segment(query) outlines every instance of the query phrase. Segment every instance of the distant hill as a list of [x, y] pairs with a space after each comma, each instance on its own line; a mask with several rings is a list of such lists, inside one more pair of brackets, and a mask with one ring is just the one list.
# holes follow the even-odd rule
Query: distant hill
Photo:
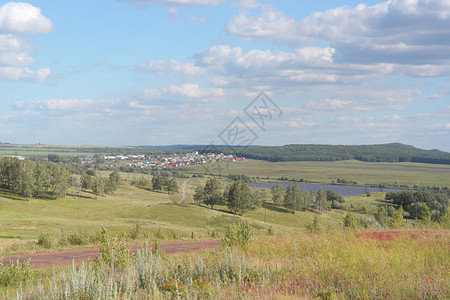
[[231, 153], [249, 158], [271, 161], [328, 161], [351, 160], [356, 160], [368, 162], [414, 162], [444, 164], [450, 164], [450, 153], [438, 150], [425, 150], [398, 143], [389, 143], [391, 144], [368, 145], [327, 145], [305, 144], [295, 144], [280, 146], [262, 146], [247, 148], [236, 148], [226, 147], [220, 148], [220, 152]]

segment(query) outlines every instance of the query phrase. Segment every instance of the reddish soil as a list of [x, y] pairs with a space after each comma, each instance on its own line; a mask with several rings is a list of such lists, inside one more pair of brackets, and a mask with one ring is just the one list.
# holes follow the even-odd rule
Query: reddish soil
[[437, 230], [433, 231], [423, 230], [415, 230], [413, 231], [393, 231], [373, 232], [357, 233], [355, 236], [359, 238], [363, 238], [363, 237], [372, 239], [381, 240], [392, 240], [401, 236], [409, 236], [413, 238], [417, 238], [422, 237], [430, 238], [430, 237], [434, 238], [438, 236], [446, 236], [450, 233], [447, 231], [443, 231]]
[[[35, 269], [44, 269], [54, 267], [58, 267], [71, 265], [72, 263], [79, 264], [86, 262], [90, 259], [95, 259], [100, 253], [100, 248], [93, 248], [91, 249], [87, 249], [67, 251], [32, 254], [19, 255], [5, 256], [2, 263], [6, 264], [15, 263], [16, 261], [23, 262], [29, 260], [34, 270]], [[163, 243], [158, 246], [168, 254], [175, 254], [196, 251], [206, 249], [212, 249], [217, 248], [219, 244], [218, 241], [212, 240], [208, 241], [182, 242]], [[135, 253], [139, 249], [143, 247], [143, 245], [132, 245], [130, 247], [131, 253]], [[147, 246], [151, 247], [154, 245], [149, 245]]]

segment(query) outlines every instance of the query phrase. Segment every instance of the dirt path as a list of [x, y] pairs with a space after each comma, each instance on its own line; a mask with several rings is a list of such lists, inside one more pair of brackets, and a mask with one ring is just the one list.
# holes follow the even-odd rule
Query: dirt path
[[[29, 260], [34, 270], [35, 269], [44, 269], [54, 267], [66, 266], [71, 265], [73, 260], [77, 264], [88, 261], [89, 258], [94, 259], [100, 254], [99, 248], [94, 248], [88, 249], [44, 253], [35, 254], [4, 256], [3, 260], [3, 264], [9, 264], [16, 261], [23, 262]], [[213, 241], [208, 241], [183, 242], [161, 243], [159, 247], [168, 254], [175, 254], [196, 251], [204, 249], [213, 249], [218, 247], [218, 241]], [[135, 253], [138, 249], [143, 247], [143, 245], [131, 245], [130, 249], [132, 253]], [[152, 247], [151, 243], [148, 247]]]

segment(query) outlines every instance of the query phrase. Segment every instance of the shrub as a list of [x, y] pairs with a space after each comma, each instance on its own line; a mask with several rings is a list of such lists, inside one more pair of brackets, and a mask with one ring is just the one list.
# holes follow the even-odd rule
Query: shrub
[[126, 244], [122, 242], [121, 243], [117, 237], [110, 237], [107, 233], [106, 229], [102, 227], [102, 244], [100, 248], [100, 261], [103, 263], [112, 267], [124, 269], [128, 265], [131, 258], [130, 251]]
[[240, 218], [236, 217], [236, 218], [231, 226], [227, 228], [225, 236], [222, 240], [222, 245], [229, 247], [239, 246], [244, 247], [248, 245], [251, 240], [253, 235], [248, 222]]
[[165, 235], [160, 226], [158, 230], [155, 234], [155, 237], [158, 239], [164, 239], [165, 237]]
[[[17, 261], [9, 265], [5, 265], [2, 263], [0, 263], [0, 286], [5, 287], [15, 287], [20, 285], [26, 283], [33, 278], [32, 269], [28, 261], [21, 263]], [[0, 257], [0, 262], [2, 262], [4, 258]]]
[[319, 214], [315, 214], [314, 218], [312, 222], [312, 223], [306, 225], [307, 230], [313, 233], [316, 233], [321, 231], [321, 226], [320, 221], [318, 215]]
[[352, 228], [352, 229], [356, 228], [356, 221], [352, 213], [347, 213], [344, 218], [343, 225], [346, 228]]
[[53, 244], [53, 239], [50, 235], [49, 233], [44, 233], [39, 235], [37, 244], [45, 248], [51, 248]]
[[134, 240], [138, 238], [140, 236], [141, 232], [142, 222], [138, 220], [135, 225], [131, 232], [129, 233], [129, 237]]
[[392, 228], [398, 228], [403, 227], [407, 224], [406, 223], [403, 218], [403, 210], [401, 206], [400, 205], [399, 209], [393, 212], [391, 217], [390, 218], [388, 226]]
[[374, 228], [379, 229], [382, 227], [374, 218], [367, 216], [361, 216], [357, 218], [357, 224], [365, 228]]
[[63, 231], [65, 230], [61, 230], [61, 232], [60, 236], [58, 240], [58, 245], [63, 246], [65, 246], [69, 244], [69, 241], [67, 236], [65, 232]]
[[70, 233], [67, 237], [69, 244], [74, 245], [84, 245], [88, 243], [89, 242], [89, 238], [87, 235], [80, 232], [72, 232], [74, 233]]

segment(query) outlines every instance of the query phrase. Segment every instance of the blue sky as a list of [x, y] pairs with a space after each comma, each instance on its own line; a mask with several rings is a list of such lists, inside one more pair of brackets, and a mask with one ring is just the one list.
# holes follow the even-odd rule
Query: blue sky
[[[335, 1], [311, 0], [260, 1], [192, 0], [132, 0], [60, 1], [40, 0], [24, 2], [0, 2], [0, 142], [27, 144], [108, 145], [222, 144], [230, 142], [223, 135], [239, 128], [252, 135], [251, 144], [272, 145], [313, 143], [328, 144], [374, 144], [399, 142], [427, 149], [450, 151], [450, 0]], [[263, 127], [252, 115], [265, 110]], [[268, 98], [256, 98], [262, 91]]]

